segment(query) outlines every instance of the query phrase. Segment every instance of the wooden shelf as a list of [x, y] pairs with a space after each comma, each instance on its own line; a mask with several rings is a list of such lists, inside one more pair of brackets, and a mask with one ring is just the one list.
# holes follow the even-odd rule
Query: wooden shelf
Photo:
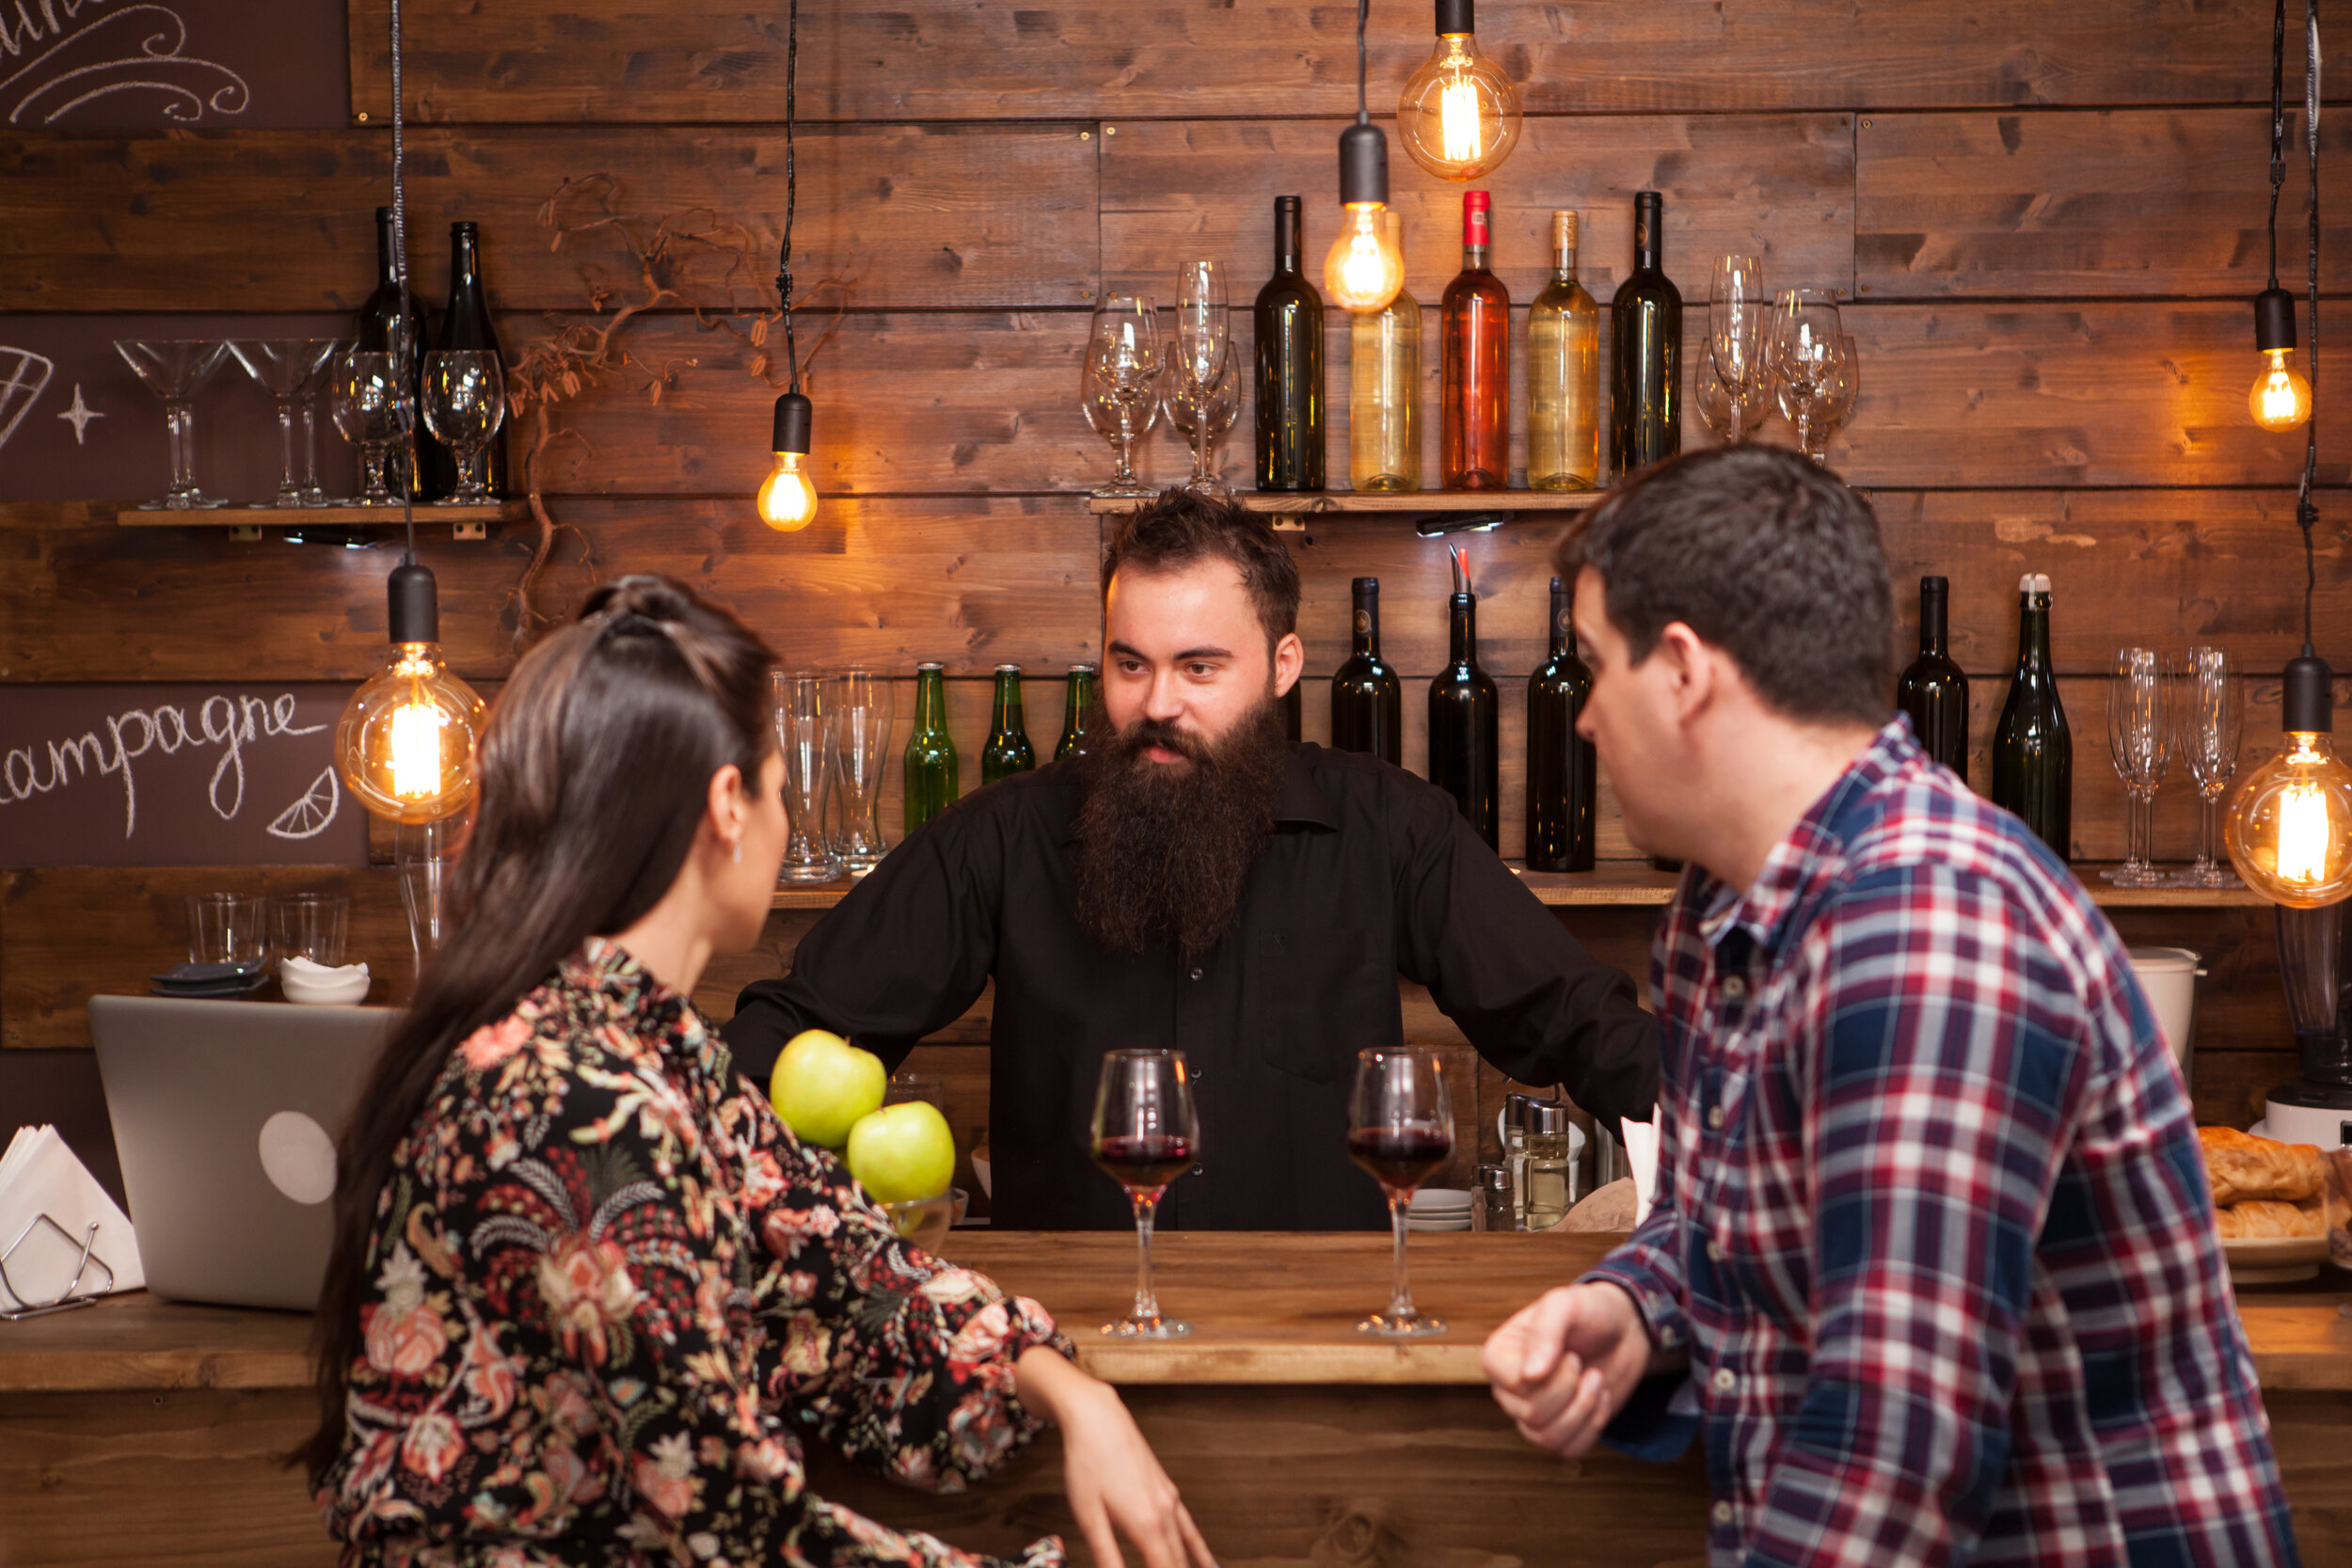
[[[326, 528], [400, 530], [407, 522], [402, 507], [343, 504], [299, 508], [234, 504], [214, 508], [180, 510], [126, 503], [116, 508], [114, 522], [123, 527], [226, 528], [246, 539], [259, 539], [262, 528]], [[420, 527], [451, 526], [456, 539], [484, 539], [487, 524], [521, 521], [530, 516], [529, 502], [512, 499], [493, 505], [454, 505], [423, 502], [414, 507], [414, 519]]]
[[[1523, 489], [1474, 492], [1429, 491], [1404, 493], [1381, 493], [1346, 490], [1306, 493], [1264, 493], [1236, 490], [1232, 499], [1250, 512], [1274, 515], [1315, 515], [1354, 512], [1408, 513], [1561, 511], [1583, 510], [1602, 499], [1606, 491], [1570, 492], [1538, 492]], [[1097, 515], [1122, 515], [1136, 511], [1146, 498], [1089, 495], [1088, 511]]]

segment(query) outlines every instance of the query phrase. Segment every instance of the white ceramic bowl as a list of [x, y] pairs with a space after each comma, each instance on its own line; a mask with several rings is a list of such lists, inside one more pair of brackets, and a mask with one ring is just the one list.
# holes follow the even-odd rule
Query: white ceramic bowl
[[366, 964], [356, 964], [328, 969], [297, 960], [286, 960], [279, 965], [279, 982], [282, 994], [289, 1003], [314, 1006], [355, 1006], [363, 1001], [373, 982]]

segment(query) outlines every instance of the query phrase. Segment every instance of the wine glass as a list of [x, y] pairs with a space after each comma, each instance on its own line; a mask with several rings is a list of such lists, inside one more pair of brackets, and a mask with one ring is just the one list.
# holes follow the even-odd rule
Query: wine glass
[[1779, 293], [1765, 359], [1784, 389], [1783, 406], [1797, 425], [1801, 450], [1813, 450], [1811, 424], [1815, 410], [1830, 389], [1839, 356], [1840, 319], [1834, 293], [1822, 290], [1790, 289]]
[[1238, 356], [1228, 351], [1213, 385], [1202, 398], [1178, 392], [1171, 384], [1165, 400], [1167, 416], [1171, 427], [1186, 438], [1193, 456], [1193, 473], [1184, 488], [1216, 499], [1230, 498], [1232, 491], [1217, 478], [1214, 456], [1217, 442], [1235, 421], [1240, 404]]
[[[1691, 403], [1704, 426], [1722, 441], [1730, 442], [1734, 427], [1734, 399], [1723, 386], [1710, 355], [1697, 360]], [[1759, 376], [1757, 387], [1737, 402], [1743, 438], [1754, 439], [1770, 415], [1773, 383], [1768, 372]]]
[[2201, 796], [2201, 825], [2197, 859], [2169, 885], [2202, 888], [2232, 888], [2243, 885], [2240, 879], [2216, 854], [2218, 813], [2237, 767], [2243, 722], [2243, 691], [2238, 664], [2223, 647], [2199, 644], [2188, 649], [2182, 671], [2182, 688], [2175, 707], [2180, 728], [2178, 748]]
[[2153, 801], [2168, 768], [2173, 742], [2170, 710], [2171, 685], [2159, 654], [2147, 647], [2124, 647], [2118, 652], [2109, 682], [2107, 715], [2112, 765], [2127, 789], [2127, 846], [2124, 863], [2102, 875], [2120, 887], [2153, 887], [2163, 882], [2153, 867]]
[[138, 510], [211, 509], [227, 503], [202, 494], [193, 474], [193, 401], [213, 377], [228, 356], [228, 343], [215, 340], [115, 340], [114, 346], [148, 388], [165, 403], [172, 475], [165, 499], [143, 504]]
[[297, 476], [294, 435], [296, 404], [305, 388], [316, 385], [331, 359], [346, 346], [339, 339], [289, 339], [230, 341], [228, 349], [252, 379], [274, 396], [281, 445], [281, 483], [275, 497], [268, 504], [282, 509], [311, 505], [309, 487], [315, 483], [315, 451], [310, 424], [306, 416], [303, 473]]
[[[1836, 367], [1821, 399], [1813, 411], [1812, 423], [1813, 445], [1805, 454], [1817, 463], [1825, 463], [1826, 448], [1831, 436], [1847, 423], [1857, 402], [1861, 381], [1858, 353], [1851, 335], [1840, 334]], [[1779, 394], [1783, 412], [1793, 423], [1796, 415], [1786, 389]]]
[[300, 488], [301, 505], [316, 507], [329, 504], [330, 499], [318, 477], [317, 433], [322, 422], [321, 402], [334, 377], [340, 356], [353, 343], [349, 341], [338, 341], [332, 350], [297, 387], [295, 396], [301, 422], [304, 458], [303, 477]]
[[879, 863], [888, 849], [877, 817], [892, 720], [892, 688], [887, 677], [867, 670], [851, 670], [831, 677], [831, 724], [834, 739], [835, 789], [841, 816], [833, 844], [835, 855], [850, 878], [862, 877]]
[[447, 499], [447, 504], [493, 505], [500, 499], [487, 488], [486, 449], [502, 423], [505, 408], [501, 366], [495, 351], [441, 351], [429, 352], [424, 360], [421, 403], [427, 430], [453, 451], [459, 476], [458, 489]]
[[1097, 495], [1147, 498], [1156, 492], [1139, 481], [1132, 467], [1133, 443], [1157, 420], [1160, 401], [1158, 388], [1162, 355], [1153, 303], [1140, 296], [1114, 294], [1106, 296], [1094, 311], [1082, 395], [1090, 404], [1089, 419], [1098, 431], [1107, 431], [1118, 451], [1118, 467], [1109, 483], [1097, 491]]
[[1711, 273], [1708, 312], [1708, 355], [1725, 398], [1729, 420], [1727, 442], [1735, 444], [1745, 438], [1745, 410], [1762, 404], [1770, 377], [1763, 361], [1770, 310], [1757, 257], [1729, 253], [1716, 260]]
[[1102, 1333], [1125, 1338], [1171, 1338], [1191, 1333], [1190, 1323], [1162, 1315], [1153, 1288], [1151, 1246], [1154, 1212], [1168, 1184], [1190, 1167], [1199, 1155], [1200, 1131], [1185, 1058], [1182, 1052], [1160, 1050], [1117, 1050], [1106, 1053], [1102, 1062], [1090, 1132], [1094, 1162], [1126, 1190], [1136, 1217], [1139, 1247], [1137, 1284], [1133, 1308], [1126, 1318], [1102, 1325]]
[[1412, 1192], [1445, 1162], [1454, 1148], [1453, 1116], [1438, 1057], [1427, 1048], [1388, 1047], [1359, 1051], [1350, 1102], [1348, 1150], [1352, 1159], [1379, 1183], [1389, 1201], [1394, 1235], [1393, 1286], [1388, 1307], [1359, 1322], [1358, 1332], [1386, 1338], [1414, 1338], [1445, 1332], [1445, 1322], [1420, 1314], [1411, 1302], [1406, 1271], [1407, 1213]]
[[776, 673], [773, 678], [776, 726], [785, 766], [787, 803], [790, 818], [790, 833], [778, 874], [778, 881], [794, 883], [830, 881], [840, 876], [841, 864], [831, 853], [821, 822], [831, 763], [830, 710], [825, 678], [815, 672]]
[[341, 434], [359, 450], [362, 463], [362, 490], [355, 504], [373, 506], [399, 505], [401, 499], [386, 486], [387, 457], [395, 446], [405, 446], [411, 433], [413, 413], [397, 356], [387, 352], [372, 351], [345, 354], [339, 360], [333, 389], [333, 419]]

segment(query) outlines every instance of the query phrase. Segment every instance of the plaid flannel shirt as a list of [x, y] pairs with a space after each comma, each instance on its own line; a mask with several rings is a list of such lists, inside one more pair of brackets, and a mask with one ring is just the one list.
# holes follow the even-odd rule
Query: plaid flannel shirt
[[2252, 1365], [2220, 1253], [2189, 1101], [2115, 933], [2067, 870], [2018, 822], [1925, 757], [1898, 718], [1772, 852], [1745, 895], [1692, 868], [1659, 929], [1652, 967], [1663, 1045], [1660, 1180], [1652, 1213], [1592, 1275], [1630, 1291], [1657, 1345], [1689, 1347], [1689, 1379], [1648, 1379], [1609, 1426], [1610, 1443], [1650, 1458], [1671, 1458], [1702, 1432], [1711, 1494], [1710, 1568], [1772, 1564], [2270, 1565], [2297, 1560]]

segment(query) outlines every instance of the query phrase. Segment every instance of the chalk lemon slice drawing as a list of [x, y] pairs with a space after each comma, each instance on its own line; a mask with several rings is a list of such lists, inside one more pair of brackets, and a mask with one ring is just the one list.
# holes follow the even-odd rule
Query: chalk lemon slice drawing
[[307, 793], [281, 812], [266, 828], [270, 834], [283, 839], [299, 840], [316, 836], [334, 820], [340, 806], [341, 793], [335, 768], [330, 763], [313, 782]]

